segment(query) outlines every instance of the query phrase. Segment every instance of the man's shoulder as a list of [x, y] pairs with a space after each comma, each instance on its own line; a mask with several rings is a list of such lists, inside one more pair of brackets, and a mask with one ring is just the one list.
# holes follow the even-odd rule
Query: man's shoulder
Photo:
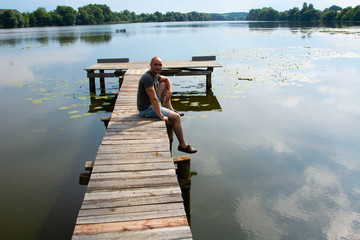
[[144, 73], [140, 79], [140, 84], [144, 86], [145, 88], [152, 87], [154, 85], [155, 79], [151, 72], [150, 71], [146, 71], [148, 72]]
[[154, 77], [150, 71], [150, 70], [146, 72], [142, 75], [140, 80], [145, 79], [153, 79]]

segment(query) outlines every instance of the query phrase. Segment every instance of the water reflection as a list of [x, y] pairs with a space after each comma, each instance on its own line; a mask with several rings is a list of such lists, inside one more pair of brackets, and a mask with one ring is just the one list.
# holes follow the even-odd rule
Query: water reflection
[[[62, 46], [74, 44], [80, 39], [82, 41], [89, 44], [93, 44], [106, 43], [112, 40], [113, 36], [120, 37], [130, 35], [127, 33], [116, 33], [116, 30], [109, 26], [107, 29], [99, 29], [98, 31], [94, 25], [95, 31], [87, 32], [89, 26], [81, 27], [83, 26], [75, 26], [73, 27], [60, 27], [56, 28], [52, 27], [47, 27], [34, 29], [34, 33], [33, 31], [32, 34], [24, 34], [23, 31], [27, 31], [28, 29], [23, 30], [15, 29], [6, 30], [0, 29], [0, 46], [9, 46], [14, 47], [18, 45], [25, 44], [39, 43], [43, 45], [47, 45], [51, 42], [58, 42]], [[39, 34], [33, 34], [37, 32]]]
[[[153, 34], [156, 28], [156, 34], [169, 33], [177, 33], [190, 30], [193, 32], [201, 31], [201, 29], [215, 27], [222, 29], [229, 27], [238, 28], [247, 28], [253, 31], [270, 31], [282, 28], [287, 28], [291, 30], [297, 29], [309, 29], [322, 27], [335, 28], [342, 28], [360, 25], [360, 23], [351, 24], [338, 22], [328, 23], [306, 23], [284, 22], [258, 22], [237, 21], [233, 22], [193, 22], [185, 23], [181, 22], [163, 23], [149, 23], [145, 28], [138, 28], [138, 24], [130, 25], [126, 25], [127, 28], [121, 25], [95, 26], [52, 27], [26, 29], [0, 29], [0, 47], [5, 46], [9, 46], [14, 47], [26, 43], [26, 44], [39, 43], [43, 45], [47, 45], [51, 42], [58, 42], [62, 46], [75, 44], [79, 39], [83, 42], [91, 45], [111, 42], [114, 37], [130, 37], [134, 35], [149, 34]], [[125, 29], [129, 28], [124, 32], [120, 32], [118, 28]], [[24, 34], [24, 32], [30, 32], [31, 34]], [[88, 31], [91, 27], [91, 32]]]
[[114, 108], [117, 95], [116, 93], [105, 93], [98, 96], [92, 95], [90, 98], [90, 102], [88, 113], [93, 113], [105, 111], [106, 112], [112, 112]]
[[213, 90], [208, 90], [204, 93], [196, 92], [185, 92], [181, 93], [181, 92], [173, 94], [172, 102], [173, 108], [179, 111], [220, 111], [222, 110], [219, 102], [216, 97], [212, 91]]
[[[191, 28], [171, 27], [171, 23], [160, 23], [158, 35], [154, 33], [153, 24], [136, 24], [127, 26], [131, 35], [115, 35], [115, 27], [103, 26], [7, 30], [0, 29], [0, 82], [2, 118], [1, 133], [6, 139], [1, 146], [3, 177], [1, 188], [4, 192], [2, 213], [3, 239], [70, 239], [84, 192], [76, 184], [85, 161], [93, 159], [104, 134], [104, 126], [100, 121], [102, 111], [106, 117], [116, 96], [110, 93], [89, 99], [88, 80], [84, 69], [103, 54], [113, 58], [115, 48], [125, 57], [141, 61], [157, 54], [171, 60], [183, 60], [196, 54], [214, 54], [224, 68], [214, 71], [213, 92], [201, 92], [205, 85], [197, 85], [198, 81], [174, 81], [174, 106], [183, 111], [189, 111], [182, 120], [186, 138], [200, 150], [193, 158], [191, 169], [199, 173], [192, 181], [191, 205], [193, 239], [270, 239], [357, 239], [360, 234], [359, 146], [359, 68], [360, 51], [358, 34], [347, 34], [348, 31], [359, 32], [359, 28], [338, 29], [300, 28], [291, 25], [277, 28], [273, 23], [267, 32], [259, 31], [267, 26], [251, 25], [255, 31], [249, 31], [247, 22], [229, 23], [210, 23], [209, 30], [197, 26], [195, 36]], [[80, 37], [93, 36], [98, 34], [112, 40], [95, 48]], [[153, 51], [148, 46], [164, 38], [162, 47]], [[299, 39], [308, 32], [316, 37]], [[128, 36], [125, 42], [116, 41], [115, 37], [123, 39]], [[161, 29], [165, 24], [172, 31]], [[6, 48], [12, 44], [20, 49]], [[13, 231], [20, 226], [24, 231]], [[113, 90], [119, 86], [115, 81]], [[22, 173], [19, 179], [16, 173]]]

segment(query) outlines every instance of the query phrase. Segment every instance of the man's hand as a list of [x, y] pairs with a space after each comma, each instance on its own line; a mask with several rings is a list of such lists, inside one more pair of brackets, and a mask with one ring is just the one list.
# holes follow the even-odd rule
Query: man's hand
[[167, 124], [168, 120], [168, 117], [164, 116], [163, 116], [159, 119], [166, 122]]

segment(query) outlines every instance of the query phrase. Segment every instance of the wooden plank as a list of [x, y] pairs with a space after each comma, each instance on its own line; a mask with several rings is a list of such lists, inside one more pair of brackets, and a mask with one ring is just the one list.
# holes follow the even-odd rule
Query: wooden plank
[[[162, 186], [160, 187], [147, 188], [125, 189], [97, 190], [88, 189], [84, 197], [84, 201], [90, 201], [109, 200], [109, 201], [117, 199], [126, 198], [134, 198], [156, 196], [166, 196], [174, 194], [180, 194], [181, 192], [179, 186]], [[105, 210], [108, 208], [101, 208], [101, 211], [109, 211], [113, 212], [113, 209]], [[141, 208], [142, 208], [148, 205], [142, 205]], [[163, 205], [165, 204], [160, 204]]]
[[161, 211], [172, 210], [176, 210], [183, 209], [183, 207], [182, 203], [169, 203], [165, 204], [157, 204], [151, 205], [133, 206], [128, 207], [112, 208], [90, 209], [84, 210], [80, 210], [79, 215], [79, 217], [96, 216], [106, 215], [117, 214], [123, 214], [148, 212]]
[[94, 73], [88, 72], [87, 77], [90, 78], [111, 78], [118, 77], [118, 76], [114, 74], [116, 73], [106, 73], [102, 72], [98, 73]]
[[118, 180], [125, 179], [148, 178], [152, 177], [169, 176], [174, 175], [174, 170], [176, 169], [162, 169], [160, 170], [149, 170], [131, 171], [111, 172], [100, 172], [92, 173], [91, 178], [93, 179], [91, 180], [111, 179], [120, 179]]
[[88, 209], [109, 208], [122, 207], [131, 206], [148, 205], [155, 204], [174, 203], [183, 202], [181, 195], [181, 193], [175, 194], [177, 193], [173, 193], [173, 194], [157, 196], [154, 195], [143, 197], [125, 198], [111, 199], [111, 201], [107, 200], [89, 201], [83, 201], [83, 203], [81, 209]]
[[[85, 70], [112, 70], [139, 69], [149, 69], [150, 61], [145, 61], [147, 62], [140, 62], [118, 63], [98, 63], [85, 68]], [[223, 67], [215, 60], [208, 60], [204, 61], [163, 61], [163, 69], [172, 68], [178, 69], [179, 68], [197, 68], [218, 67]]]
[[92, 174], [97, 173], [102, 173], [100, 172], [107, 173], [115, 172], [128, 171], [135, 171], [158, 170], [173, 169], [175, 168], [173, 163], [168, 161], [166, 162], [160, 162], [148, 163], [128, 164], [122, 164], [114, 165], [116, 164], [108, 165], [94, 165]]
[[174, 185], [178, 184], [177, 178], [175, 176], [166, 176], [152, 177], [136, 179], [115, 179], [95, 180], [91, 180], [88, 185], [88, 189], [104, 189], [108, 188], [115, 189], [141, 188], [147, 187], [166, 186]]
[[134, 153], [128, 153], [124, 154], [114, 153], [98, 153], [94, 164], [97, 165], [98, 163], [98, 161], [107, 160], [117, 160], [122, 161], [128, 159], [135, 159], [133, 160], [140, 159], [155, 159], [166, 158], [170, 158], [171, 156], [170, 152], [167, 150], [168, 151], [160, 152], [154, 152]]
[[178, 157], [173, 157], [174, 164], [175, 163], [186, 161], [190, 161], [191, 160], [190, 156], [176, 156]]
[[98, 233], [90, 235], [77, 235], [72, 238], [75, 240], [81, 240], [85, 239], [89, 240], [118, 239], [126, 240], [143, 239], [154, 239], [159, 240], [174, 239], [172, 240], [180, 239], [184, 240], [188, 239], [192, 239], [190, 228], [187, 226], [176, 226], [172, 227], [147, 229], [140, 231], [130, 231], [112, 232]]
[[[80, 228], [76, 229], [76, 236], [74, 236], [74, 239], [85, 239], [85, 238], [81, 238], [83, 233], [93, 234], [89, 236], [96, 238], [86, 238], [87, 239], [184, 239], [191, 238], [191, 232], [189, 227], [185, 225], [187, 222], [183, 217], [180, 217], [162, 221], [151, 220], [143, 221], [134, 221], [131, 225], [126, 228], [120, 225], [114, 224], [107, 224], [88, 226], [90, 225], [85, 225]], [[132, 232], [128, 231], [132, 230]], [[174, 237], [170, 236], [174, 235]], [[105, 227], [102, 229], [100, 228]]]
[[138, 220], [154, 219], [167, 218], [175, 217], [184, 216], [184, 212], [183, 209], [171, 209], [169, 210], [160, 210], [147, 212], [133, 213], [126, 213], [116, 214], [114, 213], [102, 215], [90, 216], [78, 217], [76, 224], [84, 224], [101, 223], [122, 222]]
[[129, 62], [129, 58], [108, 58], [104, 59], [97, 59], [97, 63], [124, 63]]
[[186, 216], [178, 216], [180, 217], [175, 217], [156, 219], [141, 220], [135, 221], [122, 222], [106, 223], [89, 224], [85, 224], [75, 225], [74, 235], [83, 234], [95, 234], [107, 232], [115, 232], [130, 231], [147, 229], [162, 228], [177, 226], [186, 226], [188, 225], [187, 221]]
[[169, 150], [169, 146], [160, 145], [146, 146], [136, 146], [124, 148], [122, 148], [120, 144], [119, 146], [113, 145], [101, 145], [98, 150], [99, 153], [133, 153], [156, 152], [164, 152]]
[[[104, 158], [102, 158], [103, 156], [104, 155], [97, 157], [96, 165], [108, 165], [123, 164], [136, 163], [140, 164], [145, 163], [152, 163], [163, 162], [167, 162], [170, 160], [167, 158], [151, 158], [143, 159], [137, 158], [131, 159], [133, 158], [119, 159], [112, 158], [110, 159], [105, 159], [111, 157], [104, 156]], [[107, 155], [111, 155], [113, 154], [109, 154]]]

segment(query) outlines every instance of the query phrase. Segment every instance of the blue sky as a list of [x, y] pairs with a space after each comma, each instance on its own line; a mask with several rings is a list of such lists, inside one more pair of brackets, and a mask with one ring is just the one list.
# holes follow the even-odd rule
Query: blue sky
[[295, 0], [290, 1], [288, 0], [125, 0], [64, 0], [60, 1], [56, 0], [11, 0], [7, 1], [2, 1], [0, 8], [5, 9], [16, 9], [22, 12], [28, 11], [31, 12], [35, 10], [39, 7], [45, 7], [48, 11], [52, 11], [59, 5], [64, 5], [73, 7], [74, 9], [89, 4], [105, 4], [110, 7], [112, 11], [118, 12], [126, 9], [130, 11], [133, 11], [138, 14], [143, 13], [152, 13], [156, 11], [164, 13], [171, 11], [183, 12], [184, 13], [193, 11], [209, 13], [243, 12], [247, 12], [251, 9], [266, 7], [271, 7], [279, 11], [282, 11], [297, 7], [301, 8], [304, 2], [312, 3], [316, 9], [322, 10], [333, 5], [337, 5], [344, 8], [350, 6], [354, 7], [360, 4], [360, 0], [311, 0], [313, 1]]

